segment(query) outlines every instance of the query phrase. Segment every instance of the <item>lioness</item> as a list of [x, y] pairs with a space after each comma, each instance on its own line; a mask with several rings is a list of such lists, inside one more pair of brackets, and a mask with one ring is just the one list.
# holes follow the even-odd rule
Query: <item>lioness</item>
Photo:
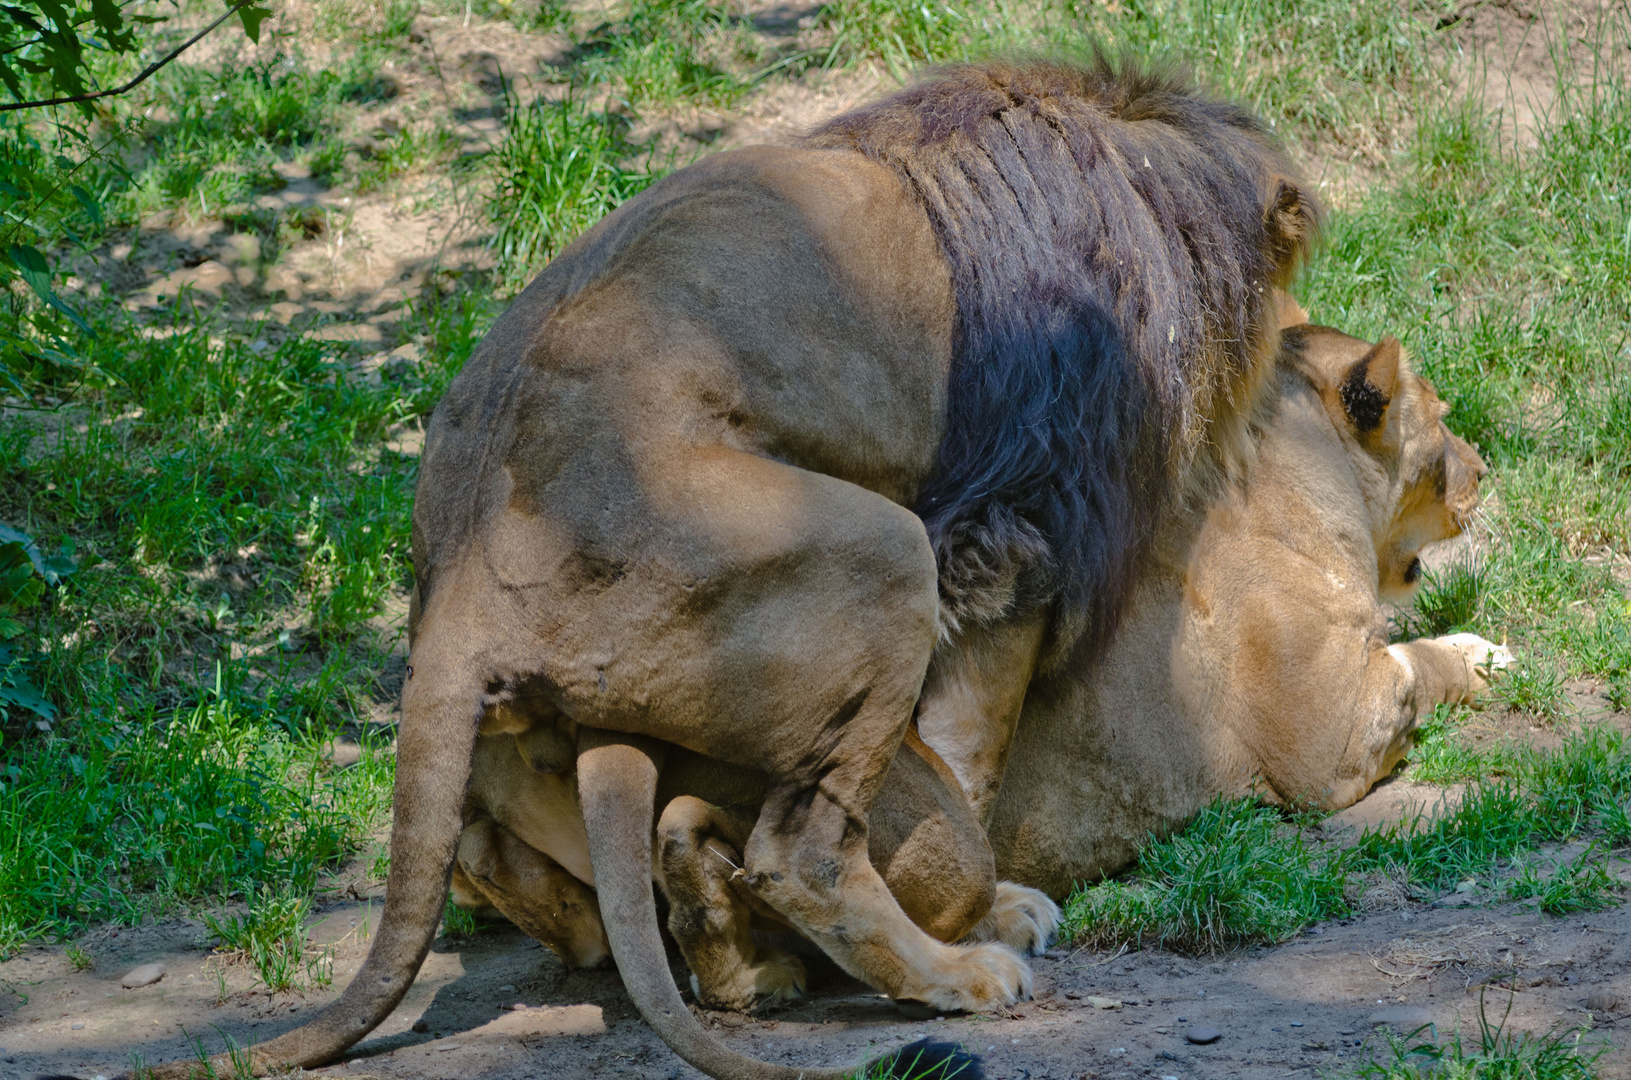
[[1354, 803], [1399, 762], [1420, 716], [1438, 703], [1468, 700], [1485, 686], [1480, 668], [1511, 659], [1503, 648], [1468, 633], [1389, 645], [1384, 599], [1407, 600], [1418, 582], [1421, 548], [1459, 534], [1476, 503], [1484, 464], [1474, 450], [1442, 424], [1446, 408], [1427, 381], [1413, 372], [1394, 338], [1373, 345], [1320, 326], [1284, 330], [1275, 392], [1270, 394], [1253, 464], [1242, 481], [1205, 507], [1170, 517], [1112, 644], [1100, 660], [1031, 685], [990, 829], [999, 872], [1062, 897], [1073, 885], [1123, 868], [1145, 836], [1179, 825], [1217, 794], [1258, 794], [1291, 804], [1335, 809]]
[[[1027, 971], [1005, 947], [939, 943], [907, 917], [868, 858], [868, 814], [911, 720], [938, 644], [1012, 654], [1012, 671], [1078, 654], [1113, 627], [1158, 510], [1239, 441], [1277, 339], [1272, 290], [1287, 283], [1317, 224], [1317, 206], [1250, 113], [1200, 97], [1182, 79], [1106, 62], [1088, 66], [991, 64], [954, 69], [832, 122], [792, 149], [753, 148], [713, 155], [654, 184], [576, 240], [501, 315], [437, 408], [427, 431], [414, 507], [412, 645], [398, 737], [391, 869], [384, 914], [367, 961], [337, 1002], [302, 1028], [254, 1048], [255, 1068], [326, 1063], [378, 1024], [401, 1001], [435, 934], [454, 861], [478, 722], [495, 705], [577, 724], [577, 780], [599, 903], [620, 974], [642, 1014], [681, 1056], [712, 1076], [812, 1076], [733, 1055], [692, 1020], [669, 974], [657, 930], [648, 846], [663, 745], [763, 772], [769, 789], [741, 855], [747, 889], [849, 972], [896, 997], [927, 1001], [964, 992], [976, 967], [984, 1005], [999, 1006], [1025, 991]], [[1007, 717], [1015, 687], [991, 682], [1000, 702], [961, 682], [958, 701]]]

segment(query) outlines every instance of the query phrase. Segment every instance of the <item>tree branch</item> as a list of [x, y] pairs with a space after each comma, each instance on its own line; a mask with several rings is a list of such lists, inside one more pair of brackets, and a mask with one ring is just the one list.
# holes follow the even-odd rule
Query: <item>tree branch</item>
[[106, 90], [50, 99], [0, 104], [0, 112], [86, 102], [125, 93], [137, 86], [241, 10], [254, 4], [257, 0], [235, 0], [225, 13], [168, 54], [151, 64], [124, 85]]

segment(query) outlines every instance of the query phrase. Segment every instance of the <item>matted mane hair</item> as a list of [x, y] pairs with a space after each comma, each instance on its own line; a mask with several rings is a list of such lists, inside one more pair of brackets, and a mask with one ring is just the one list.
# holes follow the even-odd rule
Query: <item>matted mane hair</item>
[[1237, 441], [1261, 375], [1271, 369], [1276, 337], [1274, 286], [1285, 286], [1316, 230], [1319, 213], [1255, 116], [1237, 106], [1204, 98], [1178, 73], [1100, 57], [1092, 64], [994, 63], [943, 68], [915, 86], [830, 121], [803, 140], [807, 146], [856, 150], [894, 169], [925, 207], [950, 268], [958, 311], [953, 363], [938, 469], [916, 500], [938, 560], [943, 610], [949, 623], [992, 621], [1036, 604], [1057, 601], [1052, 656], [1103, 637], [1115, 624], [1156, 516], [1192, 472], [1201, 448]]

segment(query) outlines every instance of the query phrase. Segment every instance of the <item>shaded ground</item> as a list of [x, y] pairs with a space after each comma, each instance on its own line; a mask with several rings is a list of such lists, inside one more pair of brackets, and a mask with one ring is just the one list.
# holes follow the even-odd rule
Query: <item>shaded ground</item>
[[[1555, 920], [1518, 905], [1487, 906], [1476, 891], [1418, 904], [1398, 895], [1366, 898], [1371, 914], [1320, 926], [1289, 945], [1216, 958], [1058, 951], [1035, 963], [1037, 998], [1009, 1014], [908, 1022], [887, 1002], [829, 969], [817, 973], [812, 1001], [763, 1019], [709, 1013], [705, 1018], [740, 1050], [765, 1059], [808, 1064], [849, 1062], [931, 1032], [981, 1051], [992, 1078], [1280, 1077], [1348, 1067], [1380, 1045], [1368, 1019], [1382, 1006], [1424, 1007], [1441, 1029], [1476, 1037], [1481, 995], [1489, 1019], [1521, 1032], [1586, 1027], [1609, 1048], [1599, 1075], [1631, 1078], [1631, 1056], [1620, 1030], [1631, 1018], [1631, 915], [1624, 908]], [[106, 250], [98, 280], [136, 309], [168, 303], [183, 286], [236, 320], [267, 318], [266, 334], [309, 333], [357, 344], [359, 364], [380, 367], [388, 350], [404, 345], [403, 308], [446, 273], [484, 265], [477, 232], [453, 191], [423, 176], [366, 196], [329, 188], [292, 170], [262, 209], [312, 213], [322, 226], [269, 260], [252, 237], [218, 221], [154, 221]], [[177, 920], [132, 930], [102, 930], [78, 942], [96, 966], [77, 973], [62, 946], [34, 948], [0, 965], [0, 1080], [52, 1072], [113, 1076], [137, 1054], [152, 1062], [186, 1056], [191, 1035], [220, 1050], [224, 1035], [248, 1044], [293, 1028], [334, 991], [270, 995], [254, 988], [247, 965], [220, 966], [201, 923]], [[441, 939], [404, 1005], [347, 1061], [320, 1074], [414, 1078], [695, 1077], [638, 1020], [613, 970], [571, 974], [513, 929], [490, 928], [469, 939]], [[443, 109], [464, 146], [475, 147], [499, 133], [500, 74], [524, 86], [561, 54], [562, 40], [449, 17], [418, 24], [419, 57], [394, 74], [398, 94], [362, 119], [353, 137], [364, 150], [375, 129], [415, 125]], [[1520, 144], [1553, 99], [1552, 45], [1582, 57], [1602, 5], [1547, 7], [1477, 2], [1464, 5], [1453, 31], [1462, 45], [1487, 47], [1494, 64], [1483, 84]], [[698, 148], [780, 140], [889, 86], [887, 77], [863, 70], [774, 84], [727, 115], [697, 111], [672, 118], [669, 138]], [[366, 927], [379, 908], [350, 900], [331, 906], [313, 938], [335, 945], [334, 984], [344, 986], [366, 951]], [[1383, 786], [1338, 822], [1375, 823], [1435, 805], [1441, 792], [1404, 779]], [[1506, 715], [1486, 717], [1488, 735], [1555, 745], [1557, 733]], [[808, 8], [751, 4], [766, 34], [793, 34]], [[136, 991], [119, 987], [121, 974], [152, 959], [167, 964], [164, 981]], [[1596, 686], [1570, 686], [1572, 702], [1587, 716], [1606, 711]], [[1200, 1024], [1223, 1032], [1213, 1046], [1192, 1046], [1182, 1032]], [[416, 453], [418, 432], [403, 431], [399, 449]], [[1588, 1011], [1586, 998], [1605, 995], [1617, 1005]], [[1120, 1000], [1120, 1008], [1098, 1009], [1089, 997]]]
[[[847, 1064], [930, 1033], [980, 1051], [992, 1078], [1060, 1080], [1153, 1076], [1270, 1078], [1344, 1069], [1387, 1047], [1371, 1019], [1382, 1007], [1424, 1008], [1440, 1031], [1476, 1041], [1481, 1006], [1489, 1022], [1520, 1033], [1582, 1028], [1607, 1050], [1598, 1071], [1607, 1080], [1631, 1077], [1631, 1054], [1622, 1029], [1631, 1018], [1631, 911], [1621, 908], [1559, 920], [1516, 904], [1492, 905], [1476, 890], [1417, 904], [1397, 895], [1362, 902], [1389, 909], [1314, 927], [1291, 944], [1215, 957], [1057, 950], [1034, 962], [1036, 997], [1009, 1013], [908, 1021], [887, 1001], [829, 967], [813, 963], [812, 1000], [763, 1018], [702, 1011], [703, 1020], [744, 1054], [788, 1064]], [[614, 971], [568, 972], [545, 950], [509, 927], [489, 927], [466, 939], [440, 938], [405, 1003], [344, 1062], [315, 1072], [330, 1076], [516, 1080], [541, 1074], [662, 1080], [699, 1076], [670, 1053], [638, 1018]], [[252, 971], [242, 964], [221, 967], [201, 923], [177, 920], [133, 930], [99, 932], [81, 942], [96, 968], [76, 973], [63, 947], [38, 947], [0, 965], [0, 1080], [57, 1072], [110, 1076], [128, 1067], [133, 1054], [154, 1062], [188, 1056], [191, 1037], [218, 1051], [227, 1035], [243, 1046], [294, 1028], [335, 992], [270, 994], [251, 987]], [[366, 953], [366, 931], [379, 905], [348, 901], [328, 907], [312, 938], [335, 945], [334, 984], [343, 987]], [[1397, 780], [1325, 828], [1334, 843], [1351, 823], [1389, 818], [1410, 802]], [[154, 960], [168, 971], [159, 984], [133, 991], [119, 987], [121, 974]], [[1183, 1033], [1200, 1025], [1223, 1033], [1212, 1046], [1191, 1045]]]

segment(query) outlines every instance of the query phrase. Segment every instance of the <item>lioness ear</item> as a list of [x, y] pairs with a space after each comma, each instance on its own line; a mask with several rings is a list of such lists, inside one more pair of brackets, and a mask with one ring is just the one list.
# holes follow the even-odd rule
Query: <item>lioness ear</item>
[[1397, 381], [1401, 354], [1400, 345], [1396, 338], [1389, 337], [1373, 347], [1351, 366], [1340, 382], [1339, 392], [1347, 417], [1361, 435], [1377, 431], [1384, 423]]

